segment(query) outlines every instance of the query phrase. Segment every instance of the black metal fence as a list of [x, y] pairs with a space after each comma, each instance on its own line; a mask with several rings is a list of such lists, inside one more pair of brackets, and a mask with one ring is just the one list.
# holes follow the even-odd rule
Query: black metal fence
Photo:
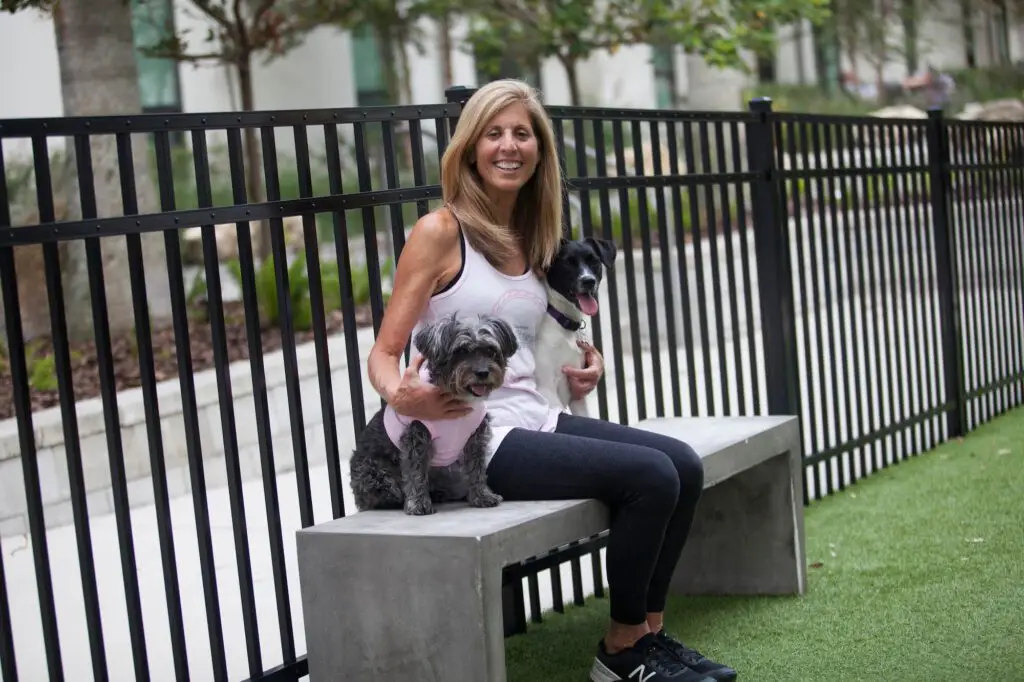
[[[87, 668], [98, 681], [131, 667], [137, 679], [286, 680], [306, 675], [294, 560], [294, 530], [347, 513], [344, 457], [378, 401], [361, 370], [386, 303], [390, 272], [414, 220], [438, 205], [438, 160], [469, 90], [451, 89], [446, 104], [356, 109], [0, 121], [0, 265], [6, 345], [0, 358], [7, 430], [0, 430], [0, 486], [8, 500], [0, 509], [0, 670], [4, 680], [78, 678]], [[768, 101], [754, 101], [745, 113], [551, 107], [567, 176], [566, 230], [616, 239], [621, 249], [592, 329], [608, 365], [595, 399], [600, 417], [627, 423], [655, 415], [799, 414], [803, 422], [808, 503], [981, 424], [1021, 402], [1024, 383], [1024, 126], [1016, 124], [830, 117], [772, 112]], [[548, 604], [561, 611], [567, 584], [576, 603], [604, 589], [600, 536], [505, 569], [507, 631], [518, 632]]]

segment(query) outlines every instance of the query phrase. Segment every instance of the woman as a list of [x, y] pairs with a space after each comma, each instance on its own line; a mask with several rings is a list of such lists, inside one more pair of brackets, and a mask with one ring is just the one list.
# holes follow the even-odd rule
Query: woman
[[[548, 306], [542, 276], [558, 249], [561, 232], [561, 176], [552, 127], [535, 91], [520, 81], [502, 80], [481, 87], [466, 104], [441, 164], [444, 206], [420, 219], [412, 229], [397, 265], [392, 295], [367, 365], [374, 389], [400, 414], [426, 420], [462, 416], [469, 408], [418, 378], [416, 361], [402, 374], [398, 361], [416, 326], [457, 310], [462, 315], [486, 313], [502, 317], [516, 328], [521, 348], [510, 362], [504, 385], [492, 394], [487, 404], [494, 430], [488, 465], [488, 485], [507, 500], [597, 498], [614, 510], [607, 555], [611, 621], [594, 660], [590, 680], [601, 682], [639, 678], [647, 682], [735, 679], [736, 671], [708, 660], [671, 637], [661, 627], [670, 579], [686, 539], [703, 485], [702, 462], [689, 446], [670, 438], [608, 422], [574, 416], [547, 404], [535, 388], [532, 342]], [[575, 399], [586, 396], [602, 377], [603, 359], [594, 347], [586, 347], [584, 368], [565, 368]]]

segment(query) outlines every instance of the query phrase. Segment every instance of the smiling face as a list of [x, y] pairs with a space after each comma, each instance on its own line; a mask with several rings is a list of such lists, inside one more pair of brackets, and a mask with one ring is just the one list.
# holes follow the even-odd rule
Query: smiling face
[[527, 108], [522, 103], [515, 103], [500, 111], [483, 127], [483, 132], [475, 145], [473, 160], [486, 192], [493, 198], [504, 195], [517, 193], [530, 179], [536, 170], [539, 159], [539, 146]]

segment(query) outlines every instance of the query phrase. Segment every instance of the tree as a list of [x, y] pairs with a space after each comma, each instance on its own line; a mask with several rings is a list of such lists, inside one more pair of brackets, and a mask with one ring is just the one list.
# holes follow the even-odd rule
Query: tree
[[962, 26], [963, 19], [954, 5], [945, 0], [833, 0], [833, 14], [829, 31], [850, 64], [866, 63], [874, 72], [880, 99], [884, 101], [891, 95], [884, 84], [884, 68], [895, 58], [902, 58], [913, 71], [918, 68], [916, 55], [921, 51], [918, 28], [925, 19]]
[[[258, 55], [264, 55], [268, 61], [281, 56], [301, 43], [306, 34], [318, 25], [310, 10], [317, 0], [190, 0], [187, 9], [207, 21], [210, 27], [199, 40], [194, 41], [187, 30], [182, 30], [164, 40], [144, 49], [145, 55], [194, 64], [213, 62], [233, 67], [238, 78], [241, 110], [254, 111], [253, 63]], [[256, 129], [244, 128], [247, 197], [250, 202], [258, 203], [265, 200], [260, 177], [260, 146]], [[263, 261], [270, 253], [270, 242], [262, 229], [258, 235], [258, 257]], [[141, 7], [155, 0], [135, 0]]]
[[[303, 8], [307, 22], [321, 25], [330, 24], [347, 31], [368, 30], [372, 32], [379, 47], [379, 57], [384, 76], [386, 95], [391, 103], [411, 99], [411, 72], [406, 47], [414, 47], [422, 54], [424, 50], [421, 19], [431, 19], [437, 22], [443, 34], [447, 29], [447, 24], [454, 16], [466, 13], [478, 0], [309, 0], [309, 5]], [[450, 70], [448, 55], [442, 55], [445, 70]]]
[[764, 51], [774, 44], [773, 24], [789, 23], [803, 16], [817, 22], [825, 14], [828, 0], [734, 0], [725, 4], [718, 0], [606, 0], [599, 4], [584, 0], [495, 0], [476, 14], [468, 40], [477, 54], [491, 60], [501, 55], [521, 59], [534, 58], [556, 58], [566, 70], [572, 105], [581, 105], [581, 96], [576, 66], [596, 51], [607, 50], [614, 53], [620, 47], [651, 42], [655, 39], [680, 45], [689, 53], [702, 56], [711, 64], [725, 68], [749, 69], [743, 58], [743, 50]]
[[383, 73], [387, 102], [399, 102], [404, 96], [408, 96], [409, 66], [403, 47], [420, 36], [416, 23], [424, 14], [422, 0], [361, 0], [354, 2], [350, 0], [312, 0], [307, 12], [307, 20], [321, 25], [332, 25], [342, 30], [353, 31], [367, 30], [372, 33], [377, 43], [379, 63]]
[[[384, 80], [383, 103], [412, 102], [411, 80], [412, 76], [407, 47], [413, 47], [422, 55], [424, 50], [423, 18], [437, 21], [443, 37], [447, 29], [445, 22], [456, 15], [467, 12], [478, 0], [310, 0], [304, 9], [307, 23], [319, 25], [332, 25], [341, 30], [354, 32], [367, 31], [374, 37], [378, 52], [378, 61]], [[396, 143], [403, 152], [399, 157], [399, 165], [402, 171], [411, 167], [411, 139], [406, 130], [396, 132]], [[378, 159], [377, 167], [383, 169], [383, 147], [375, 130], [368, 132], [367, 141]], [[450, 79], [450, 59], [443, 53], [444, 68]]]
[[[126, 0], [0, 0], [2, 10], [12, 12], [33, 8], [50, 12], [54, 23], [61, 81], [63, 110], [65, 116], [123, 115], [141, 112], [136, 53], [133, 39], [131, 10]], [[69, 335], [75, 341], [88, 339], [92, 331], [90, 295], [83, 242], [61, 242], [62, 275]], [[108, 319], [112, 335], [130, 331], [135, 324], [128, 275], [127, 249], [109, 238], [101, 245], [108, 306]], [[94, 168], [108, 170], [94, 174], [96, 206], [99, 216], [121, 215], [123, 209], [114, 136], [92, 136], [90, 149]], [[162, 234], [146, 235], [142, 239], [150, 314], [154, 320], [166, 319], [170, 312], [169, 293], [163, 258]], [[65, 169], [55, 168], [54, 188], [58, 204], [65, 210], [57, 219], [79, 219], [79, 194], [73, 145], [68, 144]], [[139, 211], [144, 213], [158, 209], [146, 145], [133, 144], [133, 158]]]

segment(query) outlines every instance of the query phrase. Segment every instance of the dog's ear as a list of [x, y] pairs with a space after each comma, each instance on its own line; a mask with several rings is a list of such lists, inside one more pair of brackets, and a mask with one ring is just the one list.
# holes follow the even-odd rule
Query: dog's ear
[[600, 259], [607, 269], [612, 269], [614, 265], [617, 251], [613, 241], [592, 237], [586, 237], [585, 241]]
[[518, 351], [519, 345], [515, 332], [511, 325], [503, 319], [495, 317], [487, 316], [483, 321], [499, 344], [499, 347], [506, 360], [511, 357]]
[[416, 347], [430, 365], [434, 365], [440, 354], [450, 347], [449, 331], [452, 327], [450, 320], [443, 318], [422, 326], [416, 333], [413, 340]]
[[415, 334], [413, 338], [413, 343], [418, 352], [425, 358], [429, 359], [434, 354], [432, 353], [434, 342], [435, 332], [434, 328], [436, 324], [428, 324], [420, 328]]

